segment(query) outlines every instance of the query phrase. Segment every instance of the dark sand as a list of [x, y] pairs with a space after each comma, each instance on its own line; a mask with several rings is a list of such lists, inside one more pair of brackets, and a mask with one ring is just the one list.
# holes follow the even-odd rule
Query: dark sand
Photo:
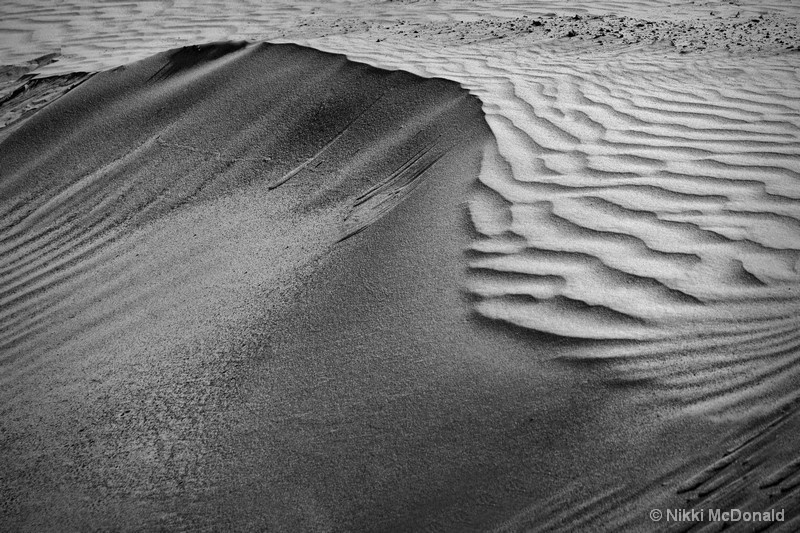
[[646, 514], [652, 506], [745, 505], [752, 510], [782, 506], [798, 525], [797, 407], [751, 419], [747, 425], [683, 413], [672, 420], [669, 405], [653, 401], [648, 381], [619, 380], [609, 362], [569, 356], [588, 342], [540, 334], [478, 316], [462, 283], [474, 234], [464, 199], [475, 186], [485, 145], [494, 143], [477, 100], [453, 82], [384, 71], [297, 46], [217, 44], [173, 51], [92, 77], [12, 129], [0, 146], [2, 253], [1, 523], [7, 530], [184, 530], [377, 531], [522, 529], [645, 530], [653, 526]]

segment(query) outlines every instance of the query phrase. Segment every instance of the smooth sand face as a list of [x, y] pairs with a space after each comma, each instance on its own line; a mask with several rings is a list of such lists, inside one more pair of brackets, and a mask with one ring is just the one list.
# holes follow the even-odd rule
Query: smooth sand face
[[[785, 509], [784, 531], [798, 528], [798, 303], [800, 135], [796, 9], [793, 3], [640, 3], [487, 3], [483, 2], [206, 4], [6, 5], [0, 49], [5, 64], [0, 113], [0, 196], [2, 200], [3, 434], [3, 521], [16, 529], [183, 528], [310, 530], [444, 529], [649, 530], [651, 508]], [[294, 47], [243, 47], [243, 43], [186, 48], [100, 75], [74, 74], [40, 82], [24, 76], [96, 71], [150, 56], [174, 45], [240, 38], [296, 42], [360, 62]]]

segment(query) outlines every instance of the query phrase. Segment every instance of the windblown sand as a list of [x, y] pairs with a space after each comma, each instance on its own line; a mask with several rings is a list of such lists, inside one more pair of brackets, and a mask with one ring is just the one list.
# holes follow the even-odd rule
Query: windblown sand
[[[800, 77], [799, 8], [791, 2], [468, 2], [218, 3], [5, 3], [0, 12], [0, 221], [0, 530], [117, 530], [444, 531], [493, 530], [645, 531], [693, 524], [650, 521], [650, 509], [784, 510], [784, 522], [761, 524], [779, 532], [800, 530]], [[756, 525], [738, 522], [733, 530], [751, 531]]]

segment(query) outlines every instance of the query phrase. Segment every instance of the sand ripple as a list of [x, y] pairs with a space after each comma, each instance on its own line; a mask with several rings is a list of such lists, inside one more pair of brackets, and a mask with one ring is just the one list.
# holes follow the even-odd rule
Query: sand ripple
[[[797, 356], [800, 300], [800, 198], [796, 187], [800, 174], [800, 110], [797, 72], [789, 57], [748, 58], [709, 53], [701, 56], [670, 55], [655, 45], [632, 55], [610, 50], [579, 58], [583, 51], [549, 43], [522, 50], [499, 44], [460, 48], [457, 53], [392, 44], [376, 53], [352, 38], [347, 39], [348, 56], [385, 67], [402, 68], [427, 76], [443, 75], [460, 82], [480, 97], [498, 144], [486, 148], [479, 184], [467, 204], [477, 235], [469, 251], [466, 290], [476, 297], [475, 311], [489, 318], [564, 337], [601, 340], [580, 357], [605, 357], [622, 362], [622, 374], [639, 379], [656, 379], [683, 404], [730, 407], [752, 394], [760, 395], [790, 381], [800, 370]], [[313, 40], [322, 49], [343, 50], [344, 37]], [[723, 367], [728, 378], [719, 380]]]

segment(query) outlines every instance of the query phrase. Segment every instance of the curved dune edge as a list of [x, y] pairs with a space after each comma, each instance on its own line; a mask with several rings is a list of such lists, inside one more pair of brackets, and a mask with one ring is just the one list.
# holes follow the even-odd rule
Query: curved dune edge
[[469, 199], [471, 217], [479, 234], [470, 247], [470, 268], [465, 288], [476, 298], [475, 310], [487, 317], [533, 331], [592, 341], [573, 354], [580, 359], [602, 359], [616, 366], [612, 377], [653, 383], [668, 400], [689, 409], [725, 417], [748, 410], [756, 416], [766, 407], [775, 411], [795, 398], [800, 371], [798, 325], [800, 200], [796, 190], [800, 136], [796, 55], [737, 56], [717, 51], [701, 55], [678, 55], [666, 43], [654, 42], [635, 48], [603, 47], [565, 39], [520, 42], [502, 39], [462, 45], [455, 50], [435, 48], [425, 40], [388, 42], [378, 50], [365, 36], [328, 36], [302, 41], [324, 50], [345, 52], [350, 58], [386, 68], [399, 68], [424, 76], [445, 76], [458, 82], [480, 98], [498, 146], [486, 148], [479, 186]]

